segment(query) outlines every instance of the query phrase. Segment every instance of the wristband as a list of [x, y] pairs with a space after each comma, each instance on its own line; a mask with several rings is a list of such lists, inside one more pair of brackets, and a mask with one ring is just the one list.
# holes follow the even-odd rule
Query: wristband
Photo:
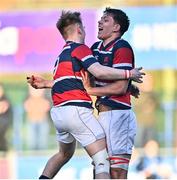
[[124, 72], [125, 79], [127, 79], [127, 74], [125, 69]]
[[129, 79], [131, 75], [130, 71], [129, 70], [125, 70], [125, 79]]

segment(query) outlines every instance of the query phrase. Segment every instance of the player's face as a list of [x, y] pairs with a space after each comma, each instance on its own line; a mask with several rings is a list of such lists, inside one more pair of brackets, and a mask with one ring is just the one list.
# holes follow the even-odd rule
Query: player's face
[[115, 26], [115, 24], [114, 20], [112, 16], [108, 14], [103, 14], [103, 16], [101, 18], [98, 22], [98, 35], [97, 37], [102, 40], [105, 40], [111, 38], [113, 34]]

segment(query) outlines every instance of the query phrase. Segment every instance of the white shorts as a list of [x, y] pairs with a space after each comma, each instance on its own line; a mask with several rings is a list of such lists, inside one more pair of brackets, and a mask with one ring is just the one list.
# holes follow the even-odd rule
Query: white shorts
[[76, 139], [84, 147], [96, 141], [97, 140], [105, 137], [104, 131], [103, 129], [96, 118], [94, 117], [93, 113], [93, 109], [83, 107], [73, 106], [63, 106], [61, 107], [53, 107], [51, 110], [51, 117], [54, 123], [56, 130], [57, 136], [57, 140], [62, 142], [65, 143], [70, 143], [74, 141]]
[[100, 112], [99, 115], [99, 119], [98, 117], [99, 122], [102, 126], [104, 130], [106, 135], [106, 139], [108, 151], [109, 156], [123, 154], [132, 154], [132, 149], [134, 144], [134, 140], [136, 133], [136, 118], [134, 112], [131, 110], [111, 110], [113, 111]]

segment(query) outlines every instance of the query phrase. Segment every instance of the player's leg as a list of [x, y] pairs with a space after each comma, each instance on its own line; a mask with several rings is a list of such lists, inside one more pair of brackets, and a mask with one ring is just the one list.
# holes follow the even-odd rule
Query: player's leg
[[130, 154], [122, 154], [120, 155], [115, 155], [110, 157], [111, 171], [111, 178], [114, 179], [127, 179], [127, 178], [129, 163], [131, 156]]
[[110, 165], [106, 148], [106, 142], [104, 138], [99, 140], [98, 140], [93, 143], [90, 144], [85, 147], [86, 150], [88, 154], [89, 154], [93, 161], [94, 167], [94, 178], [97, 179], [110, 179]]
[[[68, 124], [68, 119], [67, 115], [69, 111], [65, 108], [67, 107], [53, 107], [51, 110], [51, 117], [53, 121], [54, 125], [56, 129], [57, 139], [59, 143], [59, 152], [57, 153], [49, 159], [40, 178], [41, 179], [53, 178], [60, 169], [72, 156], [75, 150], [75, 140], [73, 136], [69, 133], [65, 131], [65, 129], [69, 123]], [[72, 116], [72, 112], [70, 109], [70, 113]]]
[[103, 179], [110, 178], [110, 166], [106, 149], [106, 145], [105, 136], [104, 132], [101, 126], [93, 114], [93, 110], [91, 109], [80, 107], [76, 107], [75, 119], [76, 118], [77, 119], [77, 123], [73, 124], [72, 125], [71, 133], [82, 145], [86, 150], [90, 157], [92, 158], [95, 165], [95, 178], [98, 179]]
[[111, 178], [116, 179], [125, 179], [127, 178], [129, 163], [134, 142], [134, 138], [136, 133], [136, 121], [134, 113], [130, 110], [112, 110], [114, 111], [109, 111], [100, 113], [99, 116], [99, 121], [104, 129], [106, 134], [108, 152], [110, 161], [111, 171]]
[[59, 152], [52, 156], [48, 161], [42, 173], [42, 174], [39, 179], [52, 179], [58, 172], [64, 164], [68, 162], [73, 155], [75, 150], [75, 141], [71, 142], [73, 143], [66, 144], [61, 142], [59, 144]]

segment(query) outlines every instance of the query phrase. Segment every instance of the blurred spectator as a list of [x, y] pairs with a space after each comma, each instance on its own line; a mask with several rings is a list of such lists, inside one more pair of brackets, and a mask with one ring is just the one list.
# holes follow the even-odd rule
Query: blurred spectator
[[138, 85], [140, 89], [141, 93], [140, 100], [138, 101], [134, 99], [133, 100], [134, 108], [137, 115], [137, 120], [138, 124], [137, 135], [135, 139], [135, 146], [138, 147], [142, 147], [151, 139], [157, 139], [158, 135], [159, 135], [157, 129], [160, 126], [156, 125], [158, 124], [158, 115], [160, 107], [161, 107], [160, 102], [157, 95], [153, 90], [154, 90], [155, 82], [154, 76], [149, 72], [146, 72], [146, 76], [142, 78], [144, 79], [143, 84], [140, 84]]
[[137, 112], [138, 128], [137, 132], [137, 136], [135, 139], [135, 146], [137, 147], [141, 147], [145, 145], [149, 140], [153, 139], [157, 139], [158, 136], [157, 131], [157, 127], [159, 126], [156, 126], [157, 122], [157, 113], [159, 112], [156, 110], [160, 108], [160, 103], [156, 94], [152, 92], [141, 92], [141, 96], [140, 101], [134, 101], [135, 111]]
[[50, 103], [48, 99], [46, 98], [45, 97], [45, 90], [43, 89], [39, 89], [37, 90], [29, 86], [29, 96], [24, 103], [24, 107], [26, 112], [27, 120], [27, 138], [28, 148], [37, 150], [38, 149], [46, 149], [48, 145], [49, 133], [49, 120], [48, 115], [50, 107]]
[[0, 85], [0, 151], [7, 151], [8, 149], [8, 141], [6, 136], [9, 129], [10, 125], [12, 121], [12, 115], [11, 106], [9, 101], [5, 95], [5, 92], [3, 87], [1, 83]]
[[157, 172], [158, 172], [158, 168], [162, 162], [162, 160], [159, 154], [159, 145], [156, 141], [152, 140], [150, 140], [145, 144], [144, 149], [144, 155], [139, 159], [139, 163], [137, 163], [136, 170], [139, 172], [143, 172], [143, 173], [147, 180], [148, 179], [159, 179], [160, 177]]

